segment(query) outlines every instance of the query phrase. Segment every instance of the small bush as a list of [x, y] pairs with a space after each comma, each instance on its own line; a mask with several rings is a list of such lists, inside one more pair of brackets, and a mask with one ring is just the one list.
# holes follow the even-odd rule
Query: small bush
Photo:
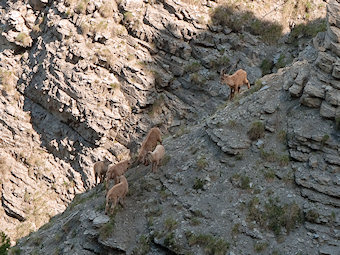
[[264, 251], [268, 246], [269, 245], [268, 242], [257, 242], [254, 244], [254, 248], [255, 252], [259, 253], [260, 252]]
[[15, 247], [11, 248], [8, 252], [9, 255], [20, 255], [22, 251], [21, 250], [19, 247]]
[[24, 46], [27, 47], [25, 46], [29, 46], [31, 39], [30, 41], [30, 36], [27, 34], [23, 32], [19, 33], [15, 39], [16, 41], [20, 43]]
[[264, 172], [264, 176], [267, 181], [271, 181], [272, 180], [275, 178], [275, 171], [271, 169], [268, 169], [268, 170]]
[[300, 208], [295, 202], [290, 204], [280, 205], [278, 198], [274, 199], [270, 198], [268, 202], [265, 202], [264, 209], [260, 209], [260, 203], [259, 199], [255, 196], [248, 204], [248, 219], [257, 222], [262, 228], [271, 230], [276, 236], [280, 235], [282, 227], [286, 229], [288, 233], [297, 226], [303, 222], [303, 214]]
[[226, 241], [220, 238], [215, 237], [211, 235], [205, 234], [195, 234], [191, 232], [187, 231], [185, 234], [188, 241], [189, 246], [198, 245], [200, 245], [204, 247], [204, 251], [208, 254], [218, 255], [222, 255], [226, 254], [226, 253], [229, 248], [230, 244]]
[[264, 124], [262, 122], [258, 121], [257, 122], [253, 122], [250, 129], [247, 134], [250, 139], [254, 141], [264, 136], [265, 128]]
[[301, 37], [305, 37], [310, 38], [314, 37], [318, 34], [316, 33], [322, 32], [327, 30], [327, 24], [325, 19], [321, 19], [310, 22], [306, 23], [308, 24], [299, 24], [294, 27], [290, 33], [288, 42], [294, 44], [296, 44], [298, 40], [297, 39]]
[[319, 218], [319, 214], [316, 210], [312, 209], [308, 211], [307, 211], [305, 215], [306, 221], [312, 222], [313, 223], [317, 223], [317, 219]]
[[244, 154], [242, 152], [238, 152], [235, 156], [235, 159], [238, 160], [242, 160], [244, 158]]
[[231, 233], [233, 237], [237, 236], [240, 232], [240, 223], [236, 223], [232, 228]]
[[326, 134], [322, 137], [321, 144], [323, 147], [328, 140], [329, 140], [330, 136], [327, 134]]
[[336, 117], [335, 120], [335, 128], [336, 130], [340, 130], [340, 117]]
[[273, 151], [274, 150], [266, 151], [262, 148], [260, 150], [260, 154], [261, 158], [268, 162], [276, 162], [281, 166], [285, 166], [289, 164], [290, 160], [290, 159], [289, 155], [280, 155]]
[[222, 56], [212, 60], [211, 59], [210, 64], [211, 68], [217, 69], [218, 68], [222, 66], [226, 66], [228, 65], [230, 61], [228, 57], [226, 56]]
[[240, 179], [240, 185], [241, 189], [250, 189], [250, 178], [248, 176], [242, 175]]
[[205, 186], [205, 181], [203, 179], [199, 178], [196, 177], [193, 187], [193, 189], [197, 190], [199, 189], [203, 190], [204, 184]]
[[262, 71], [262, 75], [270, 74], [272, 71], [272, 69], [274, 65], [273, 61], [266, 59], [264, 59], [261, 64], [260, 67]]
[[201, 223], [201, 222], [197, 217], [193, 217], [192, 219], [191, 217], [190, 224], [190, 225], [195, 226], [202, 224]]
[[287, 135], [286, 131], [282, 130], [280, 130], [277, 135], [277, 138], [281, 143], [286, 144], [287, 142]]
[[106, 223], [100, 228], [99, 233], [100, 238], [104, 240], [108, 238], [113, 232], [115, 223], [114, 217], [115, 215], [111, 217], [109, 222]]
[[110, 85], [109, 85], [111, 89], [115, 89], [113, 90], [120, 88], [120, 87], [119, 83], [115, 82], [117, 83], [110, 83]]
[[290, 160], [290, 159], [289, 155], [280, 155], [278, 158], [278, 162], [280, 166], [287, 166], [289, 164]]
[[277, 69], [282, 68], [286, 66], [285, 56], [284, 54], [280, 54], [279, 58], [276, 64], [275, 65], [275, 66]]
[[13, 82], [13, 73], [11, 71], [3, 70], [5, 69], [0, 69], [0, 83], [2, 86], [2, 88], [1, 89], [7, 92], [9, 92], [14, 89]]
[[283, 28], [279, 23], [275, 22], [271, 22], [263, 20], [258, 19], [251, 11], [243, 10], [239, 10], [232, 6], [218, 6], [210, 12], [211, 19], [213, 24], [217, 25], [226, 26], [236, 32], [240, 32], [243, 30], [247, 31], [255, 35], [258, 35], [264, 41], [270, 43], [276, 43], [279, 38], [281, 37]]
[[175, 229], [176, 228], [178, 223], [177, 222], [176, 220], [171, 217], [169, 217], [165, 220], [164, 225], [164, 226], [167, 231], [171, 231]]
[[147, 255], [150, 250], [150, 238], [144, 235], [141, 235], [141, 236], [138, 243], [138, 247], [137, 247], [132, 251], [132, 255]]
[[171, 232], [167, 234], [164, 240], [164, 245], [174, 251], [180, 251], [180, 248], [177, 243], [175, 237], [175, 233], [173, 232]]
[[8, 252], [8, 250], [10, 246], [10, 239], [4, 232], [0, 232], [0, 255], [6, 255]]
[[80, 0], [75, 8], [75, 12], [81, 14], [85, 14], [86, 12], [87, 5], [89, 2], [89, 0], [81, 0], [81, 2]]
[[197, 165], [198, 170], [201, 170], [208, 166], [208, 164], [207, 160], [205, 156], [200, 156], [197, 161], [196, 163], [196, 167]]
[[202, 75], [196, 72], [190, 75], [190, 81], [195, 84], [201, 86], [205, 84], [206, 80]]
[[288, 233], [299, 224], [303, 222], [303, 216], [302, 211], [299, 206], [295, 203], [290, 204], [286, 204], [282, 206], [278, 204], [277, 200], [269, 199], [269, 202], [265, 204], [265, 208], [268, 228], [273, 231], [275, 235], [279, 235], [281, 232], [281, 227], [285, 227]]
[[187, 72], [192, 73], [197, 72], [202, 68], [201, 63], [197, 61], [194, 61], [188, 64], [184, 67], [185, 72]]

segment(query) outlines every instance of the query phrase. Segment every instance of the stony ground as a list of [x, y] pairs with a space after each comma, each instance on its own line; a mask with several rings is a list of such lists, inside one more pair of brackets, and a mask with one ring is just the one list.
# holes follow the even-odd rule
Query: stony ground
[[[232, 1], [227, 2], [163, 1], [65, 1], [51, 2], [37, 0], [33, 1], [1, 1], [0, 71], [1, 85], [0, 159], [1, 193], [2, 205], [0, 209], [1, 229], [14, 240], [38, 229], [52, 217], [40, 230], [21, 240], [12, 252], [22, 251], [26, 254], [169, 254], [252, 254], [256, 252], [271, 254], [336, 254], [339, 225], [339, 42], [339, 3], [333, 0], [328, 3], [327, 30], [310, 40], [318, 31], [325, 31], [325, 23], [312, 21], [325, 15], [324, 3], [316, 1], [306, 3], [278, 2], [276, 6]], [[158, 124], [163, 132], [167, 156], [159, 172], [153, 175], [148, 167], [134, 166], [127, 172], [130, 189], [125, 208], [119, 208], [111, 219], [104, 215], [104, 186], [93, 187], [92, 163], [105, 157], [115, 162], [137, 152], [141, 140], [149, 128]], [[225, 66], [230, 74], [241, 67], [247, 71], [252, 89], [235, 98], [232, 102], [228, 100], [229, 89], [219, 83], [219, 70]], [[283, 33], [289, 32], [289, 23], [296, 26], [275, 45], [271, 36], [258, 30], [258, 25], [278, 29], [273, 17], [281, 24]], [[231, 9], [237, 22], [223, 18]]]
[[[315, 109], [307, 109], [300, 105], [298, 100], [290, 98], [287, 92], [282, 88], [284, 71], [262, 78], [263, 87], [253, 93], [246, 92], [240, 97], [199, 123], [179, 128], [163, 140], [167, 152], [166, 159], [157, 173], [151, 173], [150, 167], [138, 166], [129, 169], [127, 176], [130, 188], [125, 207], [119, 207], [113, 216], [109, 217], [104, 214], [105, 201], [104, 196], [105, 192], [102, 184], [83, 194], [77, 196], [65, 212], [55, 217], [41, 230], [19, 241], [19, 246], [25, 254], [32, 252], [71, 254], [167, 254], [172, 252], [178, 254], [250, 254], [257, 252], [267, 254], [335, 254], [339, 249], [336, 242], [339, 223], [339, 210], [335, 193], [338, 192], [337, 184], [331, 182], [337, 178], [338, 170], [320, 170], [321, 158], [326, 159], [335, 144], [338, 134], [332, 121], [323, 121]], [[305, 164], [289, 157], [306, 145], [314, 148], [322, 146], [322, 150], [315, 150]], [[313, 131], [313, 139], [308, 134], [311, 122], [320, 124], [318, 130]], [[253, 123], [259, 123], [260, 128], [255, 132]], [[322, 140], [325, 134], [330, 135], [326, 142]]]

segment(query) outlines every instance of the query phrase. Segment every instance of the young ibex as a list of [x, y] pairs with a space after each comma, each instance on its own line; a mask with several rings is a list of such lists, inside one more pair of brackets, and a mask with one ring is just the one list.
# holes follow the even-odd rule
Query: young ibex
[[130, 160], [125, 160], [115, 164], [109, 165], [108, 168], [106, 175], [105, 181], [106, 183], [106, 190], [110, 189], [109, 188], [109, 183], [111, 179], [113, 179], [116, 185], [118, 183], [119, 177], [120, 176], [124, 174], [127, 171], [130, 164]]
[[231, 91], [230, 95], [230, 99], [232, 99], [235, 93], [239, 93], [240, 87], [245, 84], [249, 87], [247, 88], [250, 89], [250, 85], [248, 80], [247, 79], [247, 72], [242, 69], [237, 70], [233, 75], [229, 75], [225, 74], [225, 70], [223, 68], [221, 71], [220, 77], [221, 83], [227, 84], [230, 87]]
[[145, 164], [143, 165], [148, 165], [148, 161], [146, 160], [146, 156], [149, 151], [153, 151], [153, 150], [157, 145], [157, 144], [159, 141], [161, 145], [162, 144], [161, 133], [160, 129], [156, 127], [152, 128], [151, 128], [143, 142], [138, 156], [138, 162]]
[[[118, 201], [124, 208], [124, 205], [123, 200], [128, 192], [128, 183], [124, 175], [123, 175], [119, 177], [119, 183], [114, 185], [107, 193], [106, 196], [106, 201], [105, 214], [108, 214], [109, 210], [110, 210], [111, 215], [112, 214], [117, 203]], [[110, 203], [112, 203], [110, 208]]]
[[105, 159], [104, 161], [99, 161], [95, 163], [93, 169], [94, 167], [95, 182], [95, 186], [97, 183], [98, 177], [101, 184], [104, 180], [106, 173], [108, 169], [108, 165], [111, 163], [109, 161]]
[[154, 173], [156, 172], [161, 160], [162, 160], [165, 154], [165, 149], [163, 145], [157, 145], [154, 151], [153, 152], [149, 151], [147, 154], [147, 159], [152, 166], [152, 168], [151, 168]]

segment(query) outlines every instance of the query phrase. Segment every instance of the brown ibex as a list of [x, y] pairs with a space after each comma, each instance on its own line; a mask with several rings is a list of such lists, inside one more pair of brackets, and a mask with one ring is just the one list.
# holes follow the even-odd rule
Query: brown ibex
[[220, 76], [221, 83], [223, 84], [223, 83], [229, 86], [231, 90], [230, 97], [231, 100], [235, 94], [235, 93], [239, 93], [240, 87], [245, 84], [249, 87], [247, 88], [250, 89], [250, 85], [248, 80], [247, 79], [247, 72], [242, 69], [237, 70], [233, 75], [229, 75], [225, 74], [225, 72], [224, 67], [221, 71]]

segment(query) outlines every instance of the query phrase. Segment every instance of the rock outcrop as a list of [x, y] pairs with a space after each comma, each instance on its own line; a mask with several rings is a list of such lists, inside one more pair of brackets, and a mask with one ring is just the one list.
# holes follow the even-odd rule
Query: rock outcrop
[[340, 46], [339, 13], [339, 2], [335, 0], [328, 2], [327, 9], [327, 32], [319, 33], [313, 40], [313, 44], [318, 53], [317, 59], [312, 63], [302, 63], [300, 64], [302, 68], [298, 72], [295, 69], [288, 75], [285, 89], [288, 89], [292, 96], [299, 97], [302, 104], [311, 107], [320, 109], [320, 115], [325, 118], [333, 119], [339, 122], [340, 114], [339, 107], [340, 103], [339, 99], [340, 93], [340, 81], [339, 68], [340, 54], [339, 50]]

